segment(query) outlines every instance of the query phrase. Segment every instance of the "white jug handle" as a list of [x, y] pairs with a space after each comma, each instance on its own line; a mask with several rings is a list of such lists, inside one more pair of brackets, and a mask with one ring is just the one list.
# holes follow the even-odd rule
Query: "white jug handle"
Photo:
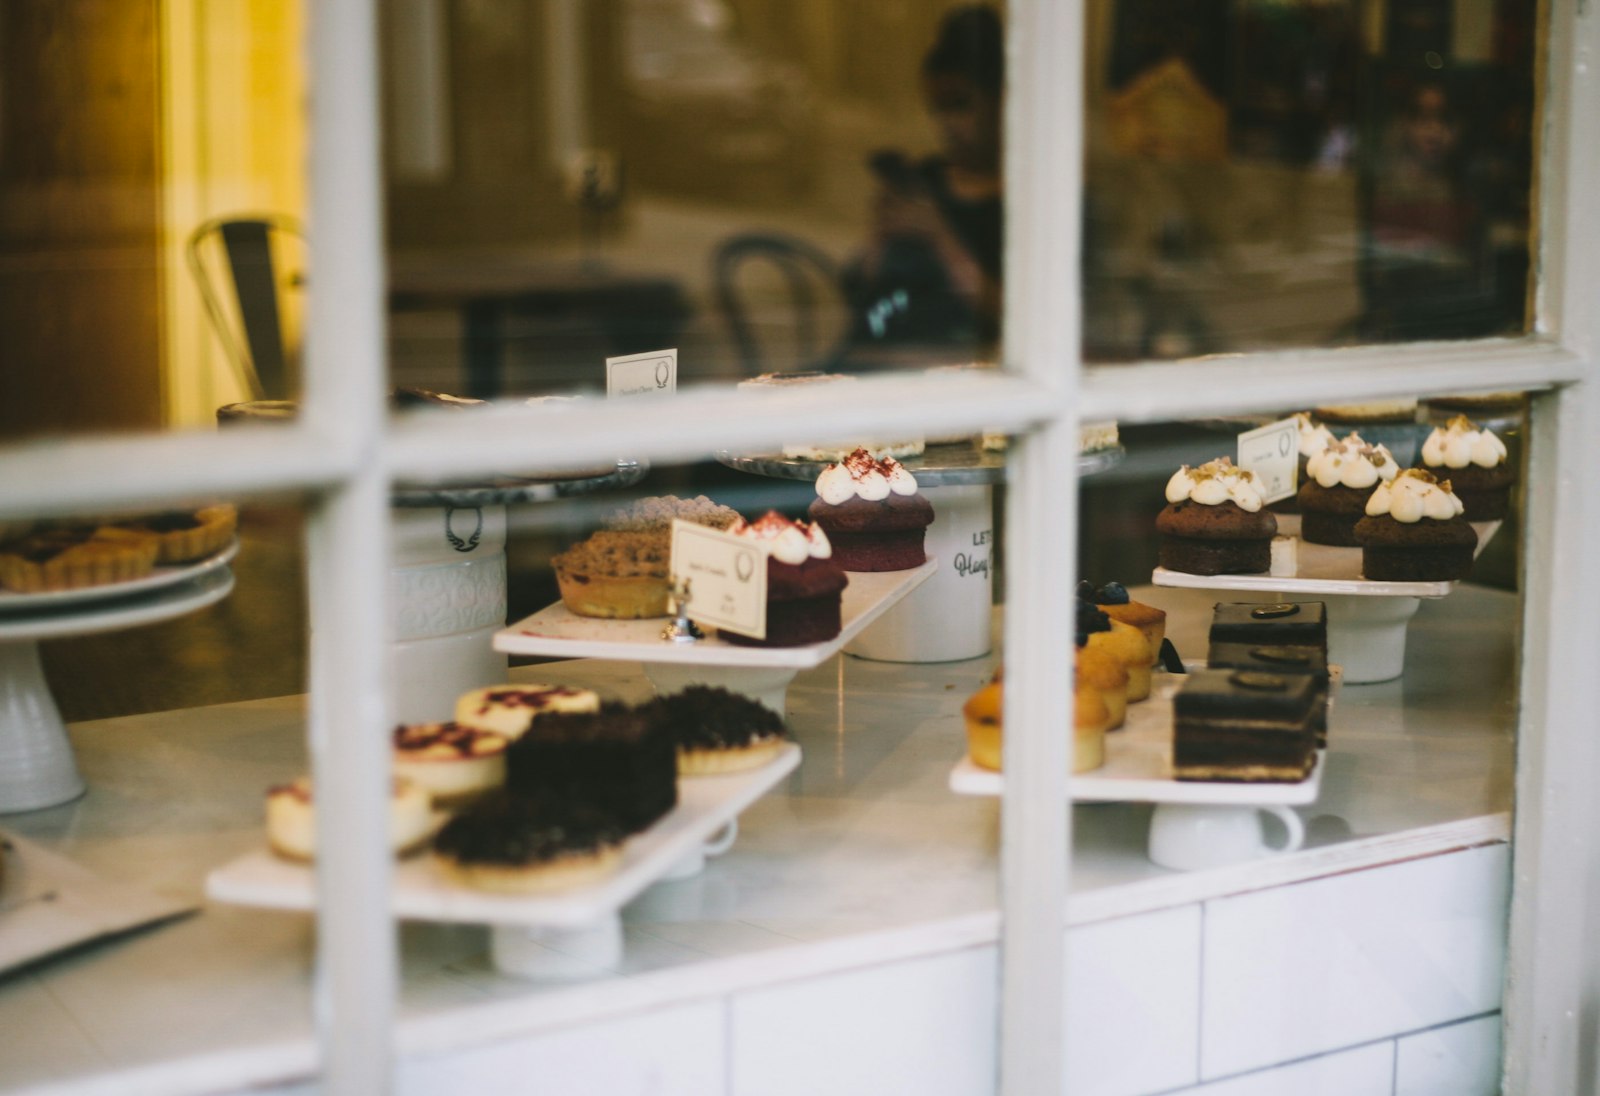
[[1295, 810], [1286, 806], [1275, 805], [1260, 807], [1263, 812], [1271, 814], [1278, 818], [1286, 830], [1287, 838], [1283, 846], [1270, 849], [1271, 854], [1277, 855], [1293, 852], [1303, 847], [1305, 834], [1303, 822]]

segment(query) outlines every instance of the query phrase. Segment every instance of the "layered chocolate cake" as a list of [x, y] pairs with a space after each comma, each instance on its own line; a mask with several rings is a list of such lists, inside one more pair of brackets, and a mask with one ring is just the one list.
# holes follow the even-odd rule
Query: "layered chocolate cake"
[[507, 750], [506, 788], [515, 795], [590, 807], [614, 819], [625, 834], [643, 830], [673, 808], [677, 801], [677, 749], [669, 730], [641, 710], [609, 702], [593, 713], [567, 712], [543, 716]]
[[1155, 521], [1160, 536], [1159, 563], [1170, 570], [1203, 575], [1268, 572], [1271, 561], [1271, 542], [1278, 529], [1275, 516], [1264, 508], [1258, 482], [1250, 471], [1236, 468], [1226, 456], [1196, 467], [1184, 466], [1170, 478], [1164, 493], [1168, 504]]
[[1323, 602], [1280, 602], [1276, 603], [1218, 603], [1214, 605], [1212, 622], [1209, 632], [1209, 643], [1242, 643], [1258, 645], [1312, 646], [1327, 654], [1327, 625], [1326, 608]]
[[924, 533], [935, 517], [932, 506], [919, 492], [916, 478], [893, 458], [878, 459], [860, 447], [839, 463], [827, 465], [814, 484], [818, 497], [809, 505], [808, 516], [828, 534], [836, 560], [846, 571], [873, 572], [913, 569], [925, 562]]
[[1327, 711], [1330, 677], [1326, 654], [1316, 647], [1267, 644], [1222, 642], [1211, 644], [1208, 657], [1208, 668], [1245, 670], [1285, 674], [1310, 674], [1317, 683], [1317, 694], [1314, 700], [1313, 727], [1319, 748], [1327, 745]]
[[1300, 782], [1309, 775], [1315, 763], [1316, 738], [1313, 723], [1318, 706], [1318, 686], [1313, 675], [1276, 673], [1247, 670], [1208, 669], [1191, 672], [1174, 698], [1174, 774], [1180, 781], [1267, 782]]

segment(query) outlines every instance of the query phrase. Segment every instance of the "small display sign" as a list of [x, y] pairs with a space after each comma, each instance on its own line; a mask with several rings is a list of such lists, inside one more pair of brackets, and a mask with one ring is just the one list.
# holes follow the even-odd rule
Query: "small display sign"
[[695, 622], [759, 639], [765, 639], [767, 598], [767, 553], [764, 544], [690, 522], [673, 520], [669, 577], [675, 592], [687, 591], [683, 612]]
[[626, 397], [648, 395], [669, 395], [676, 392], [677, 348], [606, 358], [607, 397]]
[[1299, 435], [1297, 421], [1291, 417], [1239, 434], [1237, 446], [1237, 466], [1252, 472], [1260, 483], [1264, 502], [1269, 503], [1292, 497], [1298, 489]]

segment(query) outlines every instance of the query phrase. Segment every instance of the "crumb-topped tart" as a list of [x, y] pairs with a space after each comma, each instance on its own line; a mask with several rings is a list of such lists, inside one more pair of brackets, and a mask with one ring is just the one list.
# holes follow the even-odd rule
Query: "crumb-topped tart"
[[12, 591], [27, 593], [68, 590], [129, 581], [143, 577], [153, 569], [159, 553], [158, 539], [150, 533], [114, 526], [58, 526], [40, 530], [0, 547], [0, 586]]
[[120, 520], [115, 523], [116, 527], [151, 534], [157, 539], [159, 564], [174, 564], [193, 562], [214, 554], [229, 544], [235, 536], [237, 525], [237, 511], [232, 504], [220, 503], [189, 511], [168, 511]]

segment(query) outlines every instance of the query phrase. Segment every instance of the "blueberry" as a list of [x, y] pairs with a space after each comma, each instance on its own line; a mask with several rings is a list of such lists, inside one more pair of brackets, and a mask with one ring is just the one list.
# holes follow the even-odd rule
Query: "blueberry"
[[1079, 581], [1076, 588], [1076, 593], [1079, 599], [1090, 601], [1094, 601], [1096, 592], [1093, 583], [1086, 579]]
[[1119, 582], [1114, 581], [1105, 584], [1101, 589], [1096, 601], [1101, 604], [1126, 604], [1130, 602], [1130, 597], [1125, 587]]

